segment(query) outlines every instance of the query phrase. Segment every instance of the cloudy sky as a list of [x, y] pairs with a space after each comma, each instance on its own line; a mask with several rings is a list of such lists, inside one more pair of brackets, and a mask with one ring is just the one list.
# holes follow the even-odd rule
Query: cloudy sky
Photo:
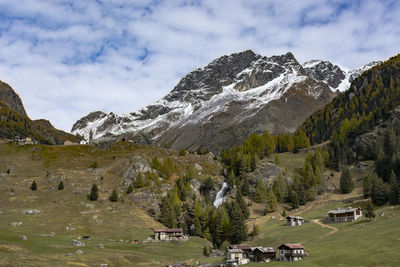
[[384, 60], [399, 52], [400, 36], [400, 1], [370, 0], [286, 0], [204, 0], [183, 1], [107, 0], [0, 0], [0, 79], [10, 84], [21, 97], [31, 118], [48, 118], [56, 127], [69, 131], [76, 120], [92, 111], [101, 110], [108, 112], [124, 113], [134, 111], [157, 100], [167, 94], [184, 75], [197, 67], [205, 65], [213, 59], [222, 55], [249, 49], [266, 56], [281, 54], [291, 50], [300, 62], [312, 59], [324, 59], [352, 69], [374, 60]]

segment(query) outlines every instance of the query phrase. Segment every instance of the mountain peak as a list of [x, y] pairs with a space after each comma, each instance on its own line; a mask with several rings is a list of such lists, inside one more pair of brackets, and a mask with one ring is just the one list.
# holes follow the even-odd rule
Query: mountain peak
[[21, 115], [26, 116], [27, 116], [27, 114], [24, 107], [21, 99], [17, 93], [13, 90], [11, 86], [4, 82], [3, 83], [0, 79], [0, 102], [2, 102], [8, 106], [11, 110], [15, 111]]

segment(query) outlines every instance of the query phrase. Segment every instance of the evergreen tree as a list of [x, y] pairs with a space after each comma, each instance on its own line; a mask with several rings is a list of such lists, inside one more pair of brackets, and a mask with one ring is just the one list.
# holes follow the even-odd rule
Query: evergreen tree
[[137, 188], [141, 188], [141, 187], [145, 186], [145, 182], [141, 173], [139, 173], [136, 178], [135, 183], [135, 187]]
[[390, 189], [389, 200], [390, 204], [394, 205], [398, 203], [399, 195], [399, 184], [396, 176], [393, 170], [392, 170], [390, 178]]
[[89, 200], [92, 201], [96, 201], [98, 198], [98, 188], [96, 184], [93, 184], [92, 188], [91, 189], [90, 195], [89, 196]]
[[372, 201], [374, 204], [380, 206], [386, 204], [388, 200], [388, 189], [387, 187], [382, 180], [382, 179], [376, 176], [374, 176], [372, 187], [372, 196], [371, 194]]
[[37, 184], [35, 180], [33, 180], [33, 181], [30, 188], [32, 191], [36, 191], [37, 189]]
[[299, 208], [299, 201], [296, 191], [292, 190], [291, 189], [290, 196], [290, 201], [292, 205], [292, 209], [296, 209]]
[[260, 178], [257, 182], [254, 196], [253, 198], [255, 202], [260, 203], [264, 201], [265, 200], [266, 192], [266, 188], [264, 184]]
[[118, 200], [118, 194], [115, 188], [114, 188], [111, 195], [110, 194], [109, 200], [113, 202], [117, 202]]
[[128, 194], [132, 193], [133, 189], [133, 188], [132, 184], [129, 184], [129, 185], [126, 192]]
[[273, 191], [271, 190], [270, 189], [267, 193], [266, 197], [266, 201], [265, 214], [276, 211], [277, 206], [277, 199]]
[[372, 191], [373, 181], [374, 177], [372, 177], [377, 175], [375, 173], [371, 173], [364, 177], [363, 182], [363, 194], [365, 198], [367, 198], [371, 197], [372, 193]]
[[276, 196], [279, 203], [283, 203], [285, 199], [287, 196], [288, 189], [287, 184], [284, 179], [281, 173], [280, 173], [277, 178], [274, 182], [272, 188], [272, 189], [274, 192], [275, 196]]
[[374, 211], [373, 206], [370, 199], [369, 199], [366, 207], [365, 216], [368, 218], [374, 218], [375, 216], [375, 215]]
[[284, 208], [281, 214], [283, 218], [286, 218], [287, 214], [285, 209]]
[[241, 189], [243, 195], [245, 196], [249, 195], [250, 191], [249, 181], [248, 180], [247, 175], [244, 175]]
[[58, 190], [63, 190], [64, 188], [63, 180], [62, 182], [61, 180], [58, 186]]
[[236, 203], [237, 203], [241, 210], [242, 216], [243, 214], [245, 220], [246, 219], [249, 217], [250, 213], [247, 205], [242, 196], [241, 192], [238, 190], [237, 189], [236, 196]]
[[354, 184], [349, 170], [346, 165], [346, 167], [343, 168], [342, 171], [340, 179], [340, 189], [343, 194], [345, 194], [349, 193], [353, 190], [354, 186]]
[[161, 203], [160, 204], [160, 217], [159, 219], [161, 223], [170, 228], [175, 228], [177, 225], [176, 215], [175, 210], [171, 203], [171, 202], [167, 195], [166, 197], [163, 198]]
[[247, 229], [245, 223], [244, 218], [241, 212], [240, 207], [236, 204], [235, 204], [232, 211], [231, 218], [231, 234], [230, 239], [233, 244], [238, 244], [247, 239]]

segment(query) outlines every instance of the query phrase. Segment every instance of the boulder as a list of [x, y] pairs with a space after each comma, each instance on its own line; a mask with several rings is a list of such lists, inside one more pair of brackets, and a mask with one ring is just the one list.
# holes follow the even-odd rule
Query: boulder
[[35, 215], [40, 214], [40, 210], [34, 209], [25, 209], [20, 212], [23, 214]]
[[78, 247], [84, 247], [86, 244], [82, 242], [75, 239], [72, 240], [72, 245]]
[[22, 222], [13, 222], [11, 223], [10, 224], [10, 225], [15, 227], [18, 226], [22, 225]]
[[75, 251], [75, 254], [79, 254], [77, 255], [83, 254], [83, 251], [82, 250], [79, 250]]
[[24, 235], [22, 235], [21, 237], [20, 235], [20, 239], [26, 241], [27, 239], [28, 238]]

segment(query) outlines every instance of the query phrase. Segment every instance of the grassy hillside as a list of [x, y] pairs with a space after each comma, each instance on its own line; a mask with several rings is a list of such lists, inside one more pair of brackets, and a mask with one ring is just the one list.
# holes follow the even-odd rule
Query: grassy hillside
[[[195, 236], [187, 242], [142, 244], [127, 243], [132, 240], [146, 240], [152, 233], [151, 227], [164, 227], [139, 207], [125, 192], [121, 184], [121, 174], [130, 158], [141, 159], [150, 159], [156, 155], [161, 159], [168, 156], [172, 158], [177, 166], [177, 176], [196, 161], [202, 168], [204, 175], [211, 175], [218, 169], [217, 162], [209, 161], [208, 156], [188, 155], [179, 157], [176, 151], [134, 146], [129, 143], [120, 143], [107, 150], [99, 150], [92, 146], [53, 146], [37, 145], [17, 146], [13, 144], [0, 144], [0, 211], [0, 266], [99, 266], [103, 263], [108, 263], [112, 266], [162, 266], [167, 263], [194, 258], [201, 258], [203, 246], [209, 242]], [[99, 201], [90, 202], [86, 199], [93, 182], [99, 185]], [[72, 240], [84, 235], [92, 236], [92, 241], [84, 241], [85, 247], [72, 247]], [[116, 188], [121, 200], [115, 203], [108, 200], [113, 188]], [[39, 209], [41, 214], [33, 215], [20, 213], [25, 209]], [[60, 178], [64, 179], [65, 190], [56, 190]], [[34, 179], [38, 185], [37, 191], [30, 190], [30, 185]], [[173, 184], [174, 176], [162, 183]], [[94, 162], [98, 163], [98, 168], [89, 168]], [[80, 256], [74, 253], [79, 249], [84, 252]], [[18, 226], [11, 226], [15, 222], [23, 222]], [[21, 240], [21, 236], [26, 236], [28, 240]], [[99, 244], [103, 244], [105, 248], [99, 248]]]

